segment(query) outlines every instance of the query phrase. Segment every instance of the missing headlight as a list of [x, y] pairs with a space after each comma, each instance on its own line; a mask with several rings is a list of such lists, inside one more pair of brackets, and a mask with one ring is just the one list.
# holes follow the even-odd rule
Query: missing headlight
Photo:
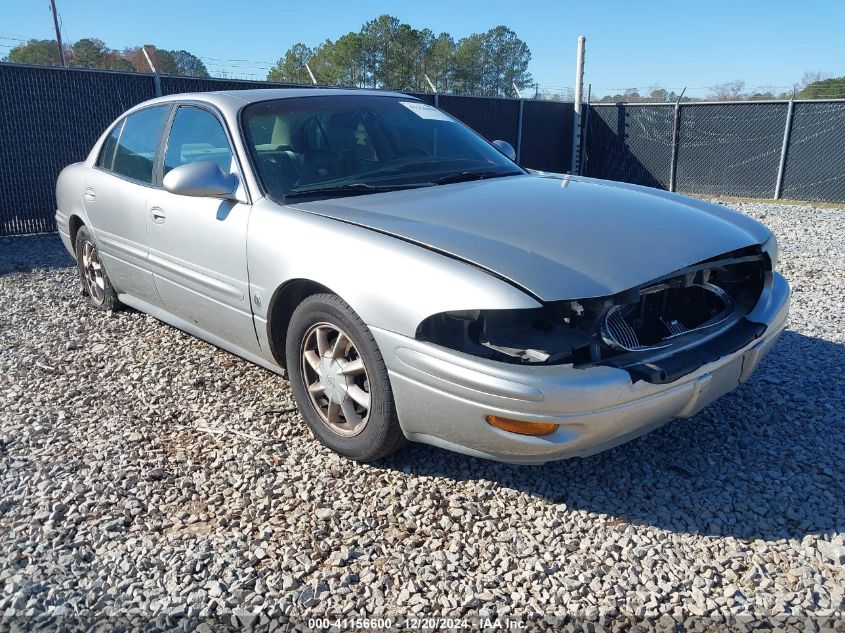
[[733, 300], [727, 292], [712, 283], [695, 283], [690, 285], [674, 288], [665, 284], [641, 290], [639, 300], [635, 303], [613, 306], [606, 311], [601, 323], [600, 330], [603, 341], [614, 349], [628, 352], [667, 347], [675, 337], [717, 326], [732, 315], [735, 308]]
[[[441, 313], [425, 319], [417, 329], [416, 338], [479, 357], [510, 363], [532, 365], [572, 364], [576, 367], [607, 365], [628, 369], [634, 379], [659, 380], [642, 374], [636, 367], [651, 366], [652, 361], [702, 344], [714, 336], [742, 342], [743, 337], [731, 337], [727, 330], [735, 330], [758, 302], [771, 260], [756, 246], [707, 260], [635, 288], [612, 296], [550, 302], [539, 308], [523, 310], [472, 310]], [[676, 376], [682, 370], [661, 372], [659, 376]], [[753, 335], [756, 329], [741, 325]]]
[[589, 333], [576, 328], [572, 318], [575, 314], [563, 316], [558, 306], [551, 305], [543, 308], [524, 310], [494, 310], [451, 312], [435, 315], [422, 322], [417, 331], [417, 338], [486, 358], [519, 364], [555, 364], [573, 362], [576, 349], [589, 347], [591, 341]]

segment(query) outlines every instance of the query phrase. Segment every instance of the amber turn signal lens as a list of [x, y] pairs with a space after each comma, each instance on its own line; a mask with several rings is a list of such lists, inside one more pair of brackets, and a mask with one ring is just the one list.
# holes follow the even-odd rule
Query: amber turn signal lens
[[533, 422], [516, 420], [492, 415], [488, 415], [486, 418], [487, 423], [495, 427], [509, 432], [523, 435], [536, 436], [548, 435], [557, 430], [559, 425], [545, 422]]

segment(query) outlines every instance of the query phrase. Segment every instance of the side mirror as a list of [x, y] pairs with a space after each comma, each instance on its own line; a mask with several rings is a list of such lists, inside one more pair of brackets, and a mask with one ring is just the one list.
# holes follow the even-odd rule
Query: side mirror
[[517, 157], [514, 149], [512, 145], [505, 141], [501, 140], [494, 140], [492, 143], [499, 151], [511, 160], [515, 162]]
[[211, 161], [198, 161], [175, 167], [164, 176], [163, 183], [164, 189], [174, 194], [197, 197], [212, 197], [228, 199], [233, 199], [238, 180], [234, 174], [224, 174], [218, 165]]

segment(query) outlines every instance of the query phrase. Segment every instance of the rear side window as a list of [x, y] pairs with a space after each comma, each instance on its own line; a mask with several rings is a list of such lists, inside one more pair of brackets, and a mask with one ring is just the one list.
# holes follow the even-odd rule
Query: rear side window
[[113, 167], [115, 150], [125, 121], [121, 120], [115, 127], [104, 143], [99, 157], [96, 165], [107, 170], [111, 171]]
[[[122, 125], [114, 130], [118, 133], [115, 139], [115, 146], [111, 169], [116, 174], [144, 183], [151, 184], [153, 180], [153, 168], [156, 152], [169, 111], [169, 106], [146, 108], [129, 116]], [[101, 160], [107, 159], [108, 146], [115, 132], [105, 143]], [[109, 169], [108, 164], [102, 164], [104, 168]]]
[[164, 163], [164, 175], [177, 166], [200, 161], [210, 161], [216, 163], [225, 174], [231, 173], [233, 156], [228, 139], [218, 119], [208, 111], [193, 107], [180, 107], [177, 111], [171, 127]]

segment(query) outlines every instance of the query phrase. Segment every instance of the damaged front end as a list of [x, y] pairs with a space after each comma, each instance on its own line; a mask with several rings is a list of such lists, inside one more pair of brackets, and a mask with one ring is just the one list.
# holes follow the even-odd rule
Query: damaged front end
[[626, 369], [633, 379], [662, 384], [671, 382], [746, 345], [763, 334], [766, 326], [746, 318], [758, 302], [776, 256], [771, 249], [754, 246], [707, 260], [621, 293], [605, 297], [548, 302], [539, 308], [527, 310], [476, 310], [441, 313], [427, 318], [418, 327], [415, 338], [484, 358], [513, 364], [536, 365], [572, 364], [576, 368], [602, 365]]

